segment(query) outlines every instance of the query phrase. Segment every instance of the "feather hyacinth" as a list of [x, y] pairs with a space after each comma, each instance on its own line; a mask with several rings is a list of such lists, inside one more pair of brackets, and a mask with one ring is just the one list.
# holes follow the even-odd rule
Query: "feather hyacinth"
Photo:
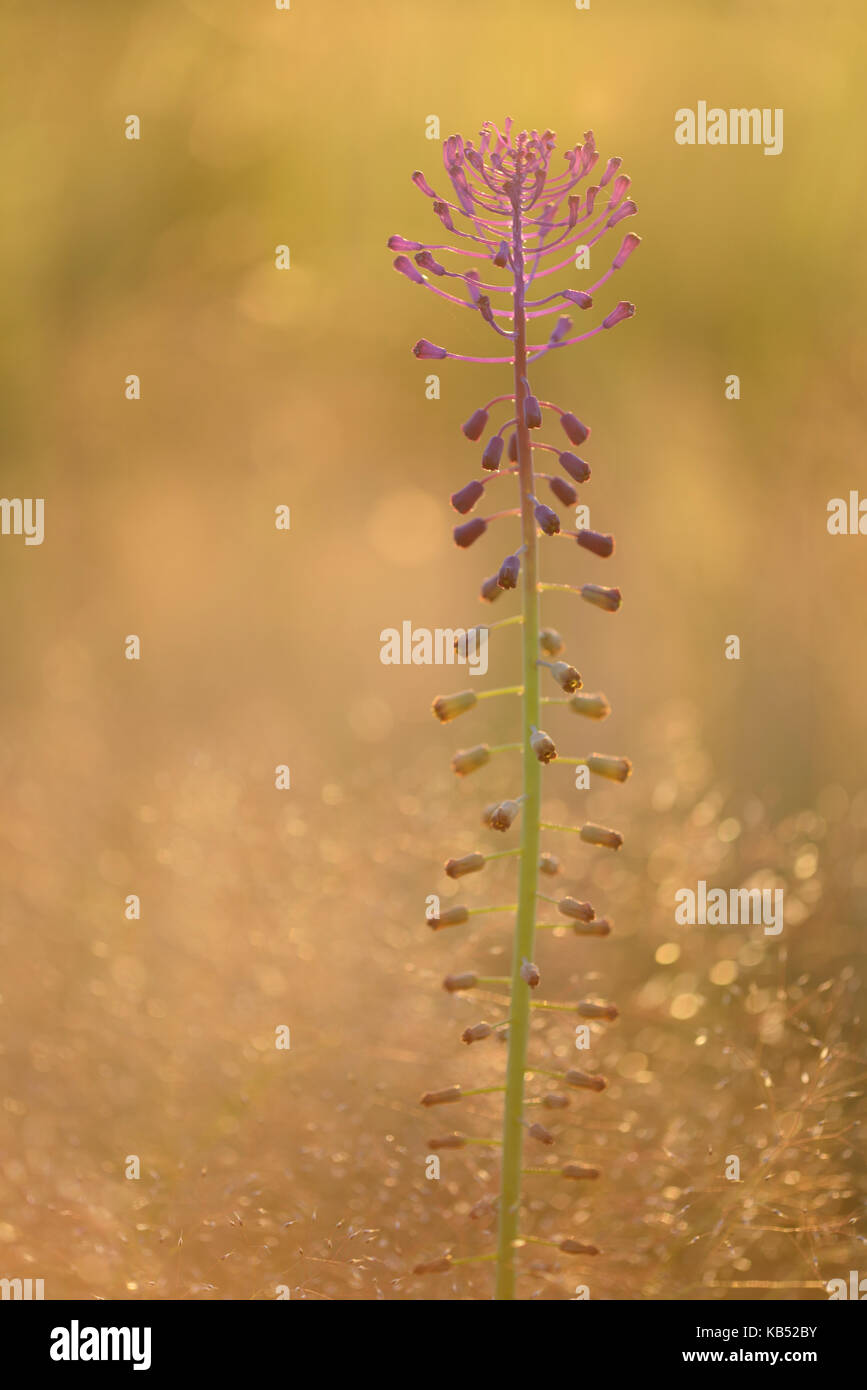
[[[591, 469], [572, 449], [541, 441], [538, 432], [553, 413], [569, 444], [580, 449], [591, 432], [574, 413], [534, 394], [527, 369], [550, 354], [614, 328], [635, 314], [633, 304], [621, 300], [594, 327], [575, 335], [565, 309], [591, 310], [595, 295], [624, 265], [641, 240], [627, 232], [604, 274], [587, 289], [560, 288], [545, 295], [543, 281], [576, 265], [576, 258], [637, 211], [618, 157], [609, 159], [597, 184], [585, 184], [599, 160], [592, 131], [565, 156], [565, 170], [557, 174], [550, 169], [556, 141], [552, 131], [514, 133], [509, 119], [502, 130], [486, 122], [477, 145], [452, 135], [442, 147], [452, 198], [441, 198], [418, 171], [412, 180], [429, 200], [448, 240], [429, 244], [391, 236], [395, 270], [440, 298], [476, 313], [504, 344], [500, 355], [476, 356], [450, 351], [423, 338], [412, 349], [419, 359], [510, 365], [514, 388], [475, 410], [461, 428], [471, 442], [483, 439], [495, 406], [509, 417], [483, 442], [481, 474], [452, 495], [452, 505], [465, 519], [454, 528], [455, 544], [467, 549], [499, 519], [520, 517], [520, 542], [482, 586], [481, 598], [489, 603], [520, 585], [521, 613], [489, 626], [488, 631], [518, 622], [524, 631], [522, 684], [502, 690], [438, 697], [432, 709], [442, 722], [449, 722], [491, 695], [510, 694], [521, 698], [521, 742], [496, 749], [484, 744], [456, 753], [452, 766], [459, 775], [468, 775], [509, 749], [522, 752], [523, 784], [517, 796], [487, 807], [482, 820], [489, 829], [506, 834], [520, 817], [520, 848], [510, 851], [519, 861], [518, 903], [507, 908], [452, 907], [428, 920], [434, 930], [459, 925], [488, 910], [515, 912], [511, 976], [505, 981], [468, 973], [446, 977], [445, 990], [455, 992], [494, 985], [508, 988], [507, 1020], [501, 1024], [477, 1023], [463, 1031], [464, 1044], [473, 1045], [508, 1027], [508, 1061], [504, 1091], [502, 1140], [485, 1141], [451, 1133], [430, 1141], [432, 1148], [460, 1148], [470, 1141], [502, 1145], [495, 1298], [515, 1298], [516, 1250], [534, 1237], [520, 1228], [521, 1191], [523, 1172], [542, 1172], [570, 1179], [596, 1178], [599, 1170], [577, 1162], [523, 1170], [524, 1134], [547, 1147], [556, 1137], [524, 1114], [531, 1010], [535, 1007], [569, 1009], [582, 1019], [606, 1022], [618, 1016], [615, 1006], [594, 1001], [555, 1005], [532, 997], [542, 978], [533, 958], [536, 930], [570, 923], [578, 936], [606, 936], [612, 927], [589, 903], [539, 894], [539, 875], [558, 872], [558, 860], [539, 849], [542, 831], [572, 831], [588, 844], [616, 851], [623, 842], [619, 832], [599, 825], [561, 826], [542, 821], [542, 772], [550, 763], [586, 766], [590, 774], [623, 783], [632, 771], [628, 759], [593, 753], [563, 758], [541, 724], [541, 669], [566, 693], [556, 701], [593, 720], [611, 712], [604, 694], [582, 694], [580, 672], [560, 658], [563, 644], [557, 632], [540, 627], [540, 595], [547, 590], [569, 590], [606, 613], [619, 610], [621, 590], [589, 583], [576, 586], [541, 582], [538, 563], [540, 539], [568, 537], [584, 551], [603, 559], [613, 554], [614, 537], [588, 529], [564, 532], [556, 509], [538, 498], [539, 482], [546, 482], [555, 501], [571, 507]], [[519, 485], [519, 508], [470, 517], [493, 477], [512, 474]], [[575, 1069], [563, 1072], [532, 1068], [533, 1074], [553, 1078], [567, 1089], [602, 1091], [605, 1078]], [[445, 872], [452, 880], [476, 873], [503, 854], [477, 852], [447, 861]], [[454, 1085], [422, 1097], [426, 1107], [456, 1102], [467, 1092]], [[598, 1252], [594, 1245], [565, 1238], [552, 1243], [563, 1253], [586, 1258]], [[444, 1272], [463, 1262], [447, 1253], [417, 1266], [417, 1273]], [[534, 450], [555, 456], [563, 474], [535, 472]], [[538, 902], [555, 902], [562, 921], [537, 923]], [[540, 1099], [552, 1111], [568, 1104], [567, 1095], [554, 1090]], [[466, 259], [488, 263], [484, 272], [459, 266]], [[443, 264], [442, 253], [459, 260]]]

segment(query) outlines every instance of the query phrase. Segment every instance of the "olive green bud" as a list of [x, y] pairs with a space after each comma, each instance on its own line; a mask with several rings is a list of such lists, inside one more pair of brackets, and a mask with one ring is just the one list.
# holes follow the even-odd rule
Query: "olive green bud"
[[544, 1145], [549, 1146], [554, 1144], [555, 1140], [553, 1135], [542, 1125], [538, 1123], [534, 1123], [529, 1126], [528, 1133], [530, 1137]]
[[521, 978], [531, 989], [535, 989], [539, 985], [541, 977], [538, 967], [533, 963], [524, 958], [520, 971]]
[[605, 1019], [612, 1022], [617, 1019], [619, 1012], [615, 1005], [589, 1001], [581, 1001], [577, 1006], [577, 1011], [580, 1017], [587, 1019]]
[[559, 1242], [559, 1248], [563, 1253], [572, 1254], [578, 1254], [590, 1256], [599, 1254], [599, 1248], [594, 1245], [580, 1242], [571, 1238], [565, 1238]]
[[594, 918], [594, 909], [589, 903], [580, 901], [570, 897], [565, 897], [558, 902], [558, 909], [563, 915], [584, 923], [590, 923]]
[[546, 764], [556, 758], [557, 754], [553, 741], [546, 732], [539, 730], [534, 730], [530, 739], [530, 746], [536, 757], [541, 763]]
[[566, 1072], [565, 1079], [567, 1084], [572, 1087], [592, 1090], [599, 1092], [607, 1088], [607, 1082], [604, 1076], [591, 1074], [577, 1069], [572, 1069]]
[[605, 718], [611, 713], [611, 707], [604, 694], [598, 693], [594, 694], [575, 694], [569, 702], [570, 708], [575, 712], [589, 718], [600, 720]]
[[564, 1178], [576, 1180], [589, 1179], [595, 1179], [599, 1177], [600, 1171], [598, 1168], [576, 1162], [565, 1165], [561, 1171], [561, 1174]]
[[626, 782], [632, 771], [632, 765], [629, 758], [594, 754], [588, 756], [587, 765], [591, 773], [619, 782]]
[[425, 1093], [421, 1098], [421, 1104], [426, 1107], [442, 1104], [456, 1102], [460, 1100], [462, 1095], [460, 1085], [457, 1084], [438, 1091], [430, 1092]]
[[587, 823], [580, 828], [580, 838], [587, 843], [614, 850], [618, 850], [623, 845], [623, 837], [619, 832], [591, 823]]
[[465, 750], [461, 750], [455, 753], [451, 761], [452, 770], [458, 775], [464, 776], [480, 768], [489, 762], [491, 756], [489, 746], [484, 744]]
[[413, 1274], [419, 1275], [449, 1272], [452, 1267], [451, 1257], [447, 1255], [434, 1259], [420, 1262], [413, 1269]]
[[445, 872], [451, 879], [456, 879], [483, 869], [486, 861], [483, 855], [477, 851], [459, 858], [450, 858], [445, 865]]
[[432, 930], [437, 930], [466, 922], [469, 917], [469, 909], [465, 906], [461, 905], [450, 908], [436, 916], [425, 919]]
[[453, 974], [446, 977], [443, 982], [443, 988], [449, 992], [457, 992], [474, 988], [478, 982], [477, 975], [471, 972], [465, 972], [458, 974]]
[[446, 1135], [437, 1137], [428, 1140], [428, 1145], [430, 1149], [435, 1151], [441, 1149], [460, 1149], [466, 1146], [466, 1137], [458, 1133], [453, 1133]]
[[461, 1036], [461, 1040], [468, 1045], [474, 1042], [485, 1039], [491, 1035], [494, 1030], [491, 1025], [483, 1021], [465, 1029]]
[[622, 595], [619, 588], [609, 588], [592, 584], [586, 584], [581, 587], [580, 595], [586, 601], [608, 612], [617, 612], [622, 604]]
[[565, 1094], [552, 1092], [547, 1094], [543, 1097], [542, 1104], [549, 1109], [564, 1109], [569, 1107], [569, 1099]]
[[579, 690], [582, 684], [582, 679], [577, 669], [564, 661], [557, 661], [550, 667], [552, 676], [566, 693], [571, 694]]
[[546, 655], [554, 657], [560, 654], [564, 647], [564, 642], [560, 634], [555, 630], [551, 628], [542, 628], [539, 634], [539, 640], [540, 648]]
[[493, 804], [486, 809], [483, 816], [484, 823], [491, 828], [504, 832], [509, 829], [520, 811], [520, 802], [513, 800], [507, 800], [502, 802]]
[[611, 934], [612, 925], [609, 919], [605, 918], [600, 918], [586, 923], [577, 921], [573, 922], [573, 931], [576, 935], [583, 936], [588, 936], [605, 937]]
[[476, 693], [470, 689], [453, 695], [437, 697], [433, 703], [432, 708], [435, 715], [442, 723], [449, 722], [475, 706], [477, 699]]

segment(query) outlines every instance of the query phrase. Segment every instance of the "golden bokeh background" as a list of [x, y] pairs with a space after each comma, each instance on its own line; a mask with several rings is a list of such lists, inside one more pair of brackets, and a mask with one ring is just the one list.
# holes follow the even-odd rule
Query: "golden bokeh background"
[[[524, 1253], [523, 1296], [562, 1299], [588, 1281], [594, 1298], [825, 1298], [823, 1282], [859, 1266], [861, 1005], [867, 866], [867, 766], [863, 733], [865, 538], [827, 535], [827, 501], [863, 487], [864, 19], [855, 3], [828, 11], [805, 0], [595, 0], [584, 13], [565, 0], [418, 3], [200, 0], [73, 5], [5, 6], [2, 185], [4, 496], [46, 498], [45, 544], [0, 537], [4, 914], [0, 923], [0, 1275], [44, 1277], [47, 1298], [270, 1298], [284, 1284], [295, 1298], [488, 1298], [485, 1263], [422, 1280], [409, 1272], [424, 1255], [485, 1253], [492, 1230], [468, 1211], [496, 1187], [492, 1151], [445, 1154], [440, 1183], [423, 1179], [429, 1137], [443, 1127], [497, 1133], [496, 1096], [442, 1122], [416, 1105], [422, 1089], [496, 1083], [503, 1052], [457, 1042], [484, 1006], [439, 990], [445, 972], [508, 958], [506, 924], [435, 936], [424, 928], [424, 897], [443, 888], [442, 859], [478, 845], [480, 804], [515, 790], [502, 763], [455, 787], [447, 762], [455, 746], [508, 737], [514, 710], [476, 711], [453, 730], [435, 726], [429, 701], [463, 676], [379, 662], [381, 629], [478, 622], [477, 584], [501, 559], [503, 533], [456, 552], [448, 495], [478, 470], [459, 422], [507, 384], [501, 368], [416, 362], [408, 349], [419, 336], [472, 352], [480, 327], [392, 274], [389, 234], [425, 239], [439, 226], [408, 176], [442, 171], [425, 119], [473, 137], [486, 118], [555, 129], [568, 148], [589, 128], [632, 177], [643, 245], [599, 305], [627, 296], [639, 309], [628, 326], [540, 363], [533, 383], [592, 424], [590, 514], [619, 544], [608, 563], [553, 546], [549, 576], [619, 583], [626, 602], [615, 620], [557, 594], [545, 602], [590, 690], [605, 689], [615, 713], [597, 728], [559, 711], [554, 736], [633, 758], [629, 784], [578, 794], [551, 768], [552, 813], [618, 824], [628, 841], [617, 859], [560, 843], [567, 890], [594, 897], [618, 925], [607, 943], [546, 938], [539, 955], [552, 998], [595, 991], [618, 1002], [622, 1018], [594, 1040], [594, 1058], [612, 1081], [604, 1097], [577, 1097], [562, 1127], [563, 1148], [604, 1168], [590, 1194], [542, 1177], [528, 1191], [528, 1235], [589, 1234], [605, 1251], [589, 1269], [540, 1244]], [[674, 890], [698, 881], [786, 887], [784, 936], [674, 926]], [[676, 145], [673, 112], [698, 103], [785, 109], [784, 153]], [[493, 644], [492, 683], [517, 679], [515, 634]], [[539, 1028], [537, 1055], [570, 1058], [570, 1026]], [[510, 871], [501, 865], [473, 899], [499, 901]], [[425, 400], [424, 375], [440, 365], [441, 400]], [[124, 637], [141, 636], [142, 660], [124, 660]], [[142, 896], [141, 921], [124, 920], [127, 894]], [[723, 1179], [730, 1153], [741, 1156], [742, 1183]], [[123, 398], [127, 374], [141, 376], [142, 400]], [[274, 790], [279, 763], [291, 766], [292, 791]], [[291, 1027], [291, 1051], [274, 1050], [276, 1025]], [[274, 529], [277, 505], [291, 506], [291, 532]], [[740, 635], [741, 661], [723, 659], [727, 635]], [[291, 270], [275, 270], [274, 248], [291, 246]], [[141, 140], [123, 138], [128, 114], [141, 117]], [[740, 375], [741, 400], [725, 400], [727, 374]], [[123, 1177], [130, 1154], [141, 1157], [141, 1180]]]

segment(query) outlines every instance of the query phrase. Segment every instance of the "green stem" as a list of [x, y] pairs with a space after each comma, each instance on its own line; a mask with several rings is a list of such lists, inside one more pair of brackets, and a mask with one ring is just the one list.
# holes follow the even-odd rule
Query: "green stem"
[[523, 239], [520, 199], [522, 182], [518, 168], [515, 179], [516, 192], [513, 198], [514, 316], [514, 388], [522, 528], [523, 694], [522, 698], [523, 802], [521, 853], [517, 914], [512, 961], [511, 1012], [503, 1125], [503, 1142], [495, 1294], [496, 1301], [515, 1299], [515, 1243], [519, 1236], [523, 1140], [524, 1083], [530, 1023], [529, 990], [520, 973], [524, 959], [533, 960], [534, 951], [541, 800], [541, 765], [530, 746], [531, 729], [540, 725], [539, 652], [539, 599], [537, 567], [538, 551], [531, 440], [524, 418], [524, 400], [528, 393]]

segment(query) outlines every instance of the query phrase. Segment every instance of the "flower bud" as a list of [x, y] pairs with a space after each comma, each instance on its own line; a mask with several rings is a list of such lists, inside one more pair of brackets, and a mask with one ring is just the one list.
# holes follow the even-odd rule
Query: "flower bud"
[[509, 248], [506, 241], [501, 241], [499, 248], [492, 258], [492, 264], [500, 268], [504, 268], [509, 262]]
[[561, 465], [565, 470], [577, 483], [584, 483], [591, 475], [591, 470], [588, 464], [570, 451], [565, 451], [560, 453], [558, 457]]
[[477, 851], [462, 857], [449, 859], [445, 866], [445, 872], [451, 879], [456, 879], [483, 869], [486, 861], [483, 855]]
[[459, 513], [464, 514], [469, 513], [484, 493], [484, 484], [477, 480], [473, 480], [451, 495], [451, 504]]
[[427, 918], [427, 923], [433, 931], [466, 922], [469, 917], [469, 911], [466, 906], [460, 905], [448, 909], [437, 916]]
[[404, 255], [397, 256], [393, 263], [395, 270], [404, 275], [414, 283], [425, 284], [424, 277], [408, 257]]
[[584, 584], [580, 591], [581, 597], [586, 601], [608, 612], [618, 612], [622, 602], [622, 595], [619, 588], [609, 588], [592, 584]]
[[423, 250], [416, 255], [415, 259], [417, 264], [428, 270], [432, 273], [438, 276], [442, 276], [446, 274], [446, 268], [434, 258], [429, 250]]
[[520, 558], [516, 555], [510, 555], [505, 558], [501, 565], [497, 578], [497, 583], [500, 588], [506, 590], [516, 588], [520, 571]]
[[544, 628], [540, 630], [539, 637], [540, 648], [546, 654], [550, 656], [557, 656], [563, 650], [564, 644], [562, 637], [557, 631], [551, 628]]
[[415, 356], [420, 359], [445, 359], [448, 355], [447, 350], [433, 344], [428, 340], [424, 339], [420, 339], [415, 345], [412, 350]]
[[562, 661], [555, 661], [551, 667], [551, 674], [556, 681], [568, 695], [580, 689], [582, 682], [579, 672], [571, 665]]
[[569, 707], [575, 712], [589, 718], [600, 720], [605, 718], [611, 713], [611, 707], [604, 694], [600, 693], [593, 694], [575, 694], [569, 702]]
[[[606, 228], [612, 228], [625, 218], [638, 212], [637, 204], [633, 200], [629, 200], [621, 204], [608, 220], [606, 224]], [[616, 185], [616, 183], [612, 189], [612, 194]]]
[[407, 252], [415, 252], [423, 249], [422, 243], [408, 240], [398, 235], [393, 235], [388, 240], [388, 248], [393, 250]]
[[442, 723], [449, 722], [475, 706], [477, 702], [477, 694], [471, 690], [466, 690], [449, 696], [438, 697], [433, 701], [432, 710]]
[[453, 536], [456, 544], [462, 548], [467, 548], [475, 542], [487, 529], [487, 523], [484, 518], [478, 517], [454, 527]]
[[574, 1180], [591, 1179], [595, 1179], [599, 1177], [600, 1169], [591, 1166], [575, 1162], [565, 1165], [561, 1171], [561, 1175], [565, 1178]]
[[572, 320], [566, 316], [562, 316], [557, 319], [555, 326], [550, 335], [548, 341], [549, 346], [558, 345], [566, 337], [572, 326]]
[[460, 992], [464, 990], [475, 988], [478, 982], [477, 975], [471, 972], [466, 972], [458, 974], [453, 974], [446, 977], [443, 982], [443, 988], [448, 992]]
[[535, 730], [530, 736], [530, 746], [536, 757], [541, 763], [546, 764], [557, 757], [556, 748], [551, 738], [545, 731]]
[[558, 910], [565, 916], [585, 923], [593, 920], [595, 914], [592, 906], [587, 902], [580, 901], [572, 897], [568, 896], [560, 900], [558, 904]]
[[480, 590], [480, 597], [483, 601], [491, 603], [497, 600], [501, 595], [503, 591], [499, 583], [499, 577], [495, 575], [484, 580]]
[[613, 926], [607, 918], [598, 918], [587, 923], [573, 922], [573, 931], [575, 935], [586, 937], [604, 937], [610, 935]]
[[587, 758], [587, 765], [591, 773], [619, 782], [625, 782], [631, 774], [632, 764], [628, 758], [600, 755], [594, 753]]
[[628, 258], [637, 248], [640, 243], [641, 238], [634, 234], [630, 233], [625, 236], [619, 251], [614, 259], [612, 268], [616, 270], [622, 268]]
[[538, 967], [533, 963], [524, 959], [520, 971], [521, 978], [531, 989], [535, 989], [539, 985], [541, 977]]
[[581, 291], [565, 290], [561, 292], [563, 298], [583, 309], [587, 309], [592, 306], [592, 298], [588, 293]]
[[534, 514], [538, 525], [546, 535], [554, 535], [560, 531], [560, 519], [557, 513], [545, 504], [537, 503], [534, 509]]
[[435, 200], [433, 204], [433, 210], [440, 219], [445, 228], [449, 231], [454, 231], [455, 229], [447, 204], [441, 200]]
[[570, 483], [558, 476], [554, 476], [548, 479], [550, 489], [558, 501], [567, 506], [573, 506], [577, 501], [577, 493]]
[[569, 1238], [565, 1238], [559, 1242], [559, 1248], [563, 1253], [572, 1254], [578, 1254], [590, 1256], [596, 1255], [600, 1253], [599, 1248], [594, 1245], [585, 1243]]
[[466, 750], [460, 750], [455, 753], [451, 761], [452, 770], [458, 775], [465, 776], [487, 764], [491, 756], [489, 746], [482, 744]]
[[513, 463], [518, 463], [518, 442], [516, 433], [514, 432], [509, 436], [508, 449], [508, 454], [509, 460]]
[[428, 1107], [441, 1104], [456, 1102], [461, 1099], [461, 1089], [460, 1085], [456, 1084], [438, 1091], [428, 1092], [423, 1095], [420, 1102], [423, 1106]]
[[635, 313], [635, 305], [626, 301], [620, 301], [613, 311], [606, 316], [601, 325], [602, 329], [610, 329], [626, 319], [631, 318]]
[[599, 533], [588, 529], [582, 529], [577, 532], [576, 540], [578, 545], [602, 558], [607, 558], [613, 553], [615, 544], [614, 537], [608, 534]]
[[485, 1039], [491, 1035], [494, 1030], [491, 1025], [484, 1021], [465, 1029], [461, 1036], [461, 1041], [468, 1045], [474, 1042]]
[[480, 408], [475, 410], [469, 418], [462, 426], [462, 431], [467, 438], [474, 441], [478, 440], [481, 436], [488, 422], [488, 411]]
[[466, 1137], [458, 1133], [453, 1133], [437, 1137], [428, 1140], [428, 1146], [431, 1150], [448, 1149], [460, 1149], [466, 1146]]
[[479, 293], [475, 298], [476, 305], [483, 319], [493, 327], [496, 327], [494, 315], [489, 296], [486, 294]]
[[569, 1107], [569, 1099], [565, 1094], [552, 1092], [545, 1095], [542, 1100], [543, 1107], [550, 1109], [564, 1109]]
[[623, 837], [619, 832], [591, 823], [587, 823], [581, 827], [580, 838], [588, 843], [614, 850], [618, 850], [623, 845]]
[[528, 1136], [540, 1143], [547, 1146], [553, 1145], [555, 1141], [554, 1135], [539, 1123], [537, 1122], [530, 1125], [528, 1129]]
[[607, 1087], [607, 1082], [603, 1076], [591, 1074], [577, 1069], [572, 1069], [566, 1072], [565, 1078], [567, 1085], [576, 1088], [587, 1089], [600, 1092]]
[[590, 429], [582, 424], [573, 413], [567, 412], [560, 416], [560, 423], [571, 442], [580, 446], [590, 435]]
[[528, 429], [537, 429], [541, 427], [542, 423], [542, 413], [540, 404], [537, 397], [533, 395], [528, 395], [524, 401], [524, 420]]
[[486, 809], [484, 816], [484, 821], [490, 828], [505, 832], [510, 827], [520, 811], [520, 803], [515, 800], [505, 800]]
[[615, 1021], [620, 1014], [615, 1005], [589, 1001], [581, 1001], [577, 1006], [577, 1011], [580, 1017], [587, 1019], [604, 1019], [608, 1021]]
[[419, 1275], [449, 1272], [452, 1267], [451, 1257], [446, 1255], [435, 1259], [421, 1262], [413, 1267], [413, 1274]]
[[538, 863], [539, 871], [549, 876], [554, 876], [558, 874], [560, 870], [560, 863], [558, 858], [549, 852], [545, 852], [540, 855]]
[[502, 435], [496, 434], [488, 440], [482, 455], [481, 466], [488, 471], [498, 471], [504, 445]]
[[622, 158], [618, 157], [613, 157], [609, 159], [604, 172], [600, 181], [600, 187], [604, 187], [611, 179], [620, 167], [622, 163]]
[[421, 171], [415, 170], [412, 176], [412, 182], [427, 196], [431, 198], [436, 198], [434, 190], [430, 187]]

